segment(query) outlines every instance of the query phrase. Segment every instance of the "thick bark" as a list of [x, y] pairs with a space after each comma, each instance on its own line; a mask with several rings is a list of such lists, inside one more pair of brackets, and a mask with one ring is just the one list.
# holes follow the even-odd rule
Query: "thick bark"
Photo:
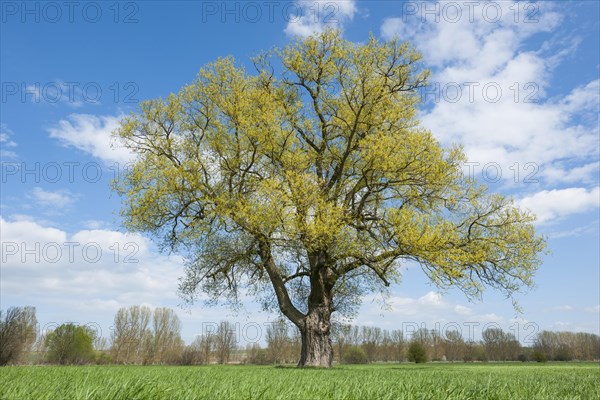
[[326, 259], [322, 254], [318, 254], [311, 258], [311, 291], [308, 300], [308, 312], [304, 319], [300, 327], [302, 343], [301, 356], [298, 366], [300, 367], [311, 366], [328, 368], [332, 366], [333, 356], [333, 349], [330, 336], [331, 328], [331, 315], [333, 311], [332, 291], [334, 281], [331, 270], [322, 263]]
[[303, 327], [301, 329], [301, 337], [302, 343], [300, 360], [298, 364], [299, 367], [321, 367], [328, 368], [332, 366], [333, 356], [333, 349], [330, 334], [331, 321], [330, 320], [331, 312], [326, 309], [316, 309], [309, 313], [305, 318]]

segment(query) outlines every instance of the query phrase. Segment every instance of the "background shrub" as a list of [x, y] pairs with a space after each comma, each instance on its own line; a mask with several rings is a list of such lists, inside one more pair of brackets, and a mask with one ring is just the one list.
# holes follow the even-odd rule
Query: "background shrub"
[[344, 362], [348, 364], [367, 364], [368, 358], [366, 352], [361, 348], [357, 346], [350, 346], [346, 351], [344, 355]]
[[54, 331], [50, 332], [46, 338], [46, 344], [48, 351], [48, 361], [62, 364], [82, 364], [92, 362], [95, 358], [95, 354], [93, 346], [94, 334], [88, 327], [71, 324], [63, 324]]
[[417, 363], [424, 363], [427, 361], [426, 350], [423, 345], [418, 342], [412, 342], [409, 347], [407, 357], [409, 361]]

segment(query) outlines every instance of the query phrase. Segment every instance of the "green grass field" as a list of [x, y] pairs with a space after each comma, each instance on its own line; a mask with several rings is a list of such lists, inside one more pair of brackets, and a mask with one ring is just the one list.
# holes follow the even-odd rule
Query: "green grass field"
[[330, 370], [298, 369], [291, 367], [257, 366], [196, 366], [188, 367], [166, 366], [28, 366], [4, 367], [0, 369], [0, 399], [188, 399], [451, 399], [600, 399], [600, 363], [498, 364], [397, 364], [354, 366], [337, 366]]

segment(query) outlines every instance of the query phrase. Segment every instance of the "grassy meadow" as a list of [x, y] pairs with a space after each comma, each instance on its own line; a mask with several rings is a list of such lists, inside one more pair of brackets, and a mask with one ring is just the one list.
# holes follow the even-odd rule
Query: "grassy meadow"
[[209, 366], [15, 366], [0, 368], [0, 399], [7, 399], [181, 399], [381, 399], [576, 399], [587, 400], [600, 398], [600, 363], [523, 363], [451, 364], [431, 363], [427, 364], [386, 364], [355, 366], [337, 366], [329, 370], [297, 369], [292, 366], [251, 366], [247, 365]]

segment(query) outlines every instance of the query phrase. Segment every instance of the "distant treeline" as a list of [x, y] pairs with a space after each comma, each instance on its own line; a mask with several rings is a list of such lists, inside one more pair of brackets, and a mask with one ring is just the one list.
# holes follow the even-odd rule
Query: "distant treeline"
[[[278, 364], [295, 363], [299, 357], [301, 342], [298, 330], [282, 320], [266, 326], [265, 348], [256, 343], [242, 347], [238, 345], [234, 324], [223, 320], [212, 330], [196, 337], [192, 343], [186, 345], [181, 337], [181, 322], [173, 310], [168, 308], [151, 309], [145, 306], [132, 306], [119, 310], [115, 316], [113, 329], [110, 338], [99, 337], [91, 327], [65, 323], [48, 332], [38, 333], [35, 307], [14, 307], [0, 313], [0, 365], [44, 363], [69, 364], [118, 364], [159, 365], [163, 364], [194, 365], [220, 363]], [[401, 330], [386, 330], [375, 327], [334, 324], [331, 335], [336, 363], [456, 361], [538, 361], [600, 360], [600, 336], [588, 333], [558, 332], [544, 331], [537, 333], [532, 346], [522, 346], [515, 336], [498, 328], [484, 329], [481, 341], [465, 340], [459, 330], [448, 330], [442, 335], [436, 330], [420, 329], [406, 337]]]

